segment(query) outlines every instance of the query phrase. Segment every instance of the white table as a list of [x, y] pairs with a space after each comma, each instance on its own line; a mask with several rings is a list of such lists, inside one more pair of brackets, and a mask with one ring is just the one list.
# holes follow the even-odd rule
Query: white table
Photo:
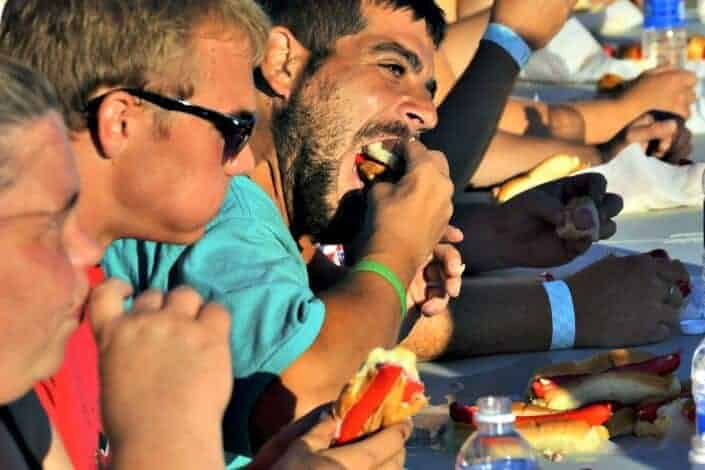
[[[456, 361], [421, 364], [420, 370], [433, 405], [445, 403], [445, 395], [455, 392], [456, 396], [466, 402], [472, 402], [480, 396], [491, 394], [505, 394], [517, 399], [522, 399], [532, 371], [546, 364], [581, 358], [594, 354], [599, 350], [570, 350], [549, 352], [499, 355]], [[591, 257], [597, 257], [612, 246], [641, 252], [663, 247], [673, 256], [687, 263], [692, 276], [700, 276], [699, 268], [703, 252], [703, 221], [701, 209], [686, 208], [617, 217], [618, 233], [605, 244], [594, 248], [577, 265]], [[669, 442], [660, 442], [654, 439], [626, 437], [615, 439], [616, 451], [594, 462], [581, 464], [553, 464], [542, 461], [542, 468], [561, 469], [565, 468], [634, 470], [655, 469], [684, 470], [688, 468], [687, 453], [690, 444], [683, 439]], [[453, 469], [454, 456], [411, 441], [408, 450], [407, 468], [411, 470], [432, 469]], [[681, 379], [688, 379], [692, 354], [701, 337], [678, 335], [668, 341], [642, 348], [656, 353], [666, 354], [680, 349], [683, 360], [678, 372]], [[590, 97], [585, 87], [552, 87], [551, 95], [558, 100]], [[695, 138], [695, 160], [705, 161], [705, 134]], [[533, 96], [533, 92], [545, 93], [546, 87], [534, 85], [520, 85], [520, 92], [525, 96]], [[456, 391], [457, 384], [462, 384], [462, 391]]]
[[[511, 396], [513, 400], [525, 400], [526, 387], [533, 371], [548, 364], [587, 357], [600, 351], [596, 349], [497, 355], [463, 360], [420, 364], [420, 370], [432, 405], [443, 405], [449, 393], [465, 403], [473, 403], [478, 397], [491, 394]], [[541, 463], [543, 468], [552, 469], [609, 469], [624, 470], [663, 469], [688, 469], [687, 455], [689, 444], [686, 438], [663, 442], [647, 438], [622, 437], [613, 441], [614, 447], [607, 455], [579, 465], [575, 463], [552, 464], [546, 461]], [[657, 227], [665, 233], [672, 235], [660, 221], [665, 219], [678, 221], [671, 227], [679, 227], [689, 219], [697, 217], [692, 210], [677, 210], [661, 213], [654, 213], [628, 220], [630, 227], [645, 230], [632, 233], [627, 239], [642, 250], [666, 246], [672, 252], [671, 247], [661, 239], [649, 242]], [[412, 439], [408, 449], [407, 468], [411, 470], [453, 468], [454, 456], [439, 450], [434, 450]], [[666, 354], [679, 350], [682, 354], [682, 364], [677, 372], [682, 380], [689, 379], [690, 358], [701, 337], [678, 335], [665, 342], [640, 348], [659, 354]], [[593, 248], [581, 259], [576, 261], [575, 266], [585, 264], [591, 258], [598, 258], [613, 248], [601, 245]], [[693, 259], [697, 258], [702, 246], [701, 241], [685, 243], [680, 247]], [[699, 266], [690, 264], [688, 268], [692, 276], [699, 276]], [[640, 233], [647, 235], [641, 240], [630, 240]], [[438, 409], [439, 414], [445, 414], [445, 409]], [[562, 268], [570, 272], [574, 268]]]

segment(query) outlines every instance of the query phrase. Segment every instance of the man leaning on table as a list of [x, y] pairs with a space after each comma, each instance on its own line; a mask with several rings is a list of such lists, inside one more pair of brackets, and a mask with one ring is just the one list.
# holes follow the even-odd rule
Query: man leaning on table
[[[198, 239], [221, 204], [232, 175], [247, 170], [252, 154], [247, 145], [255, 104], [252, 68], [260, 56], [270, 22], [251, 0], [104, 0], [73, 0], [67, 4], [50, 0], [8, 1], [0, 28], [1, 50], [33, 65], [47, 74], [58, 87], [60, 107], [70, 130], [70, 143], [81, 179], [81, 195], [76, 208], [77, 223], [104, 248], [115, 238], [133, 236], [183, 243]], [[129, 444], [149, 452], [119, 461], [127, 468], [223, 468], [221, 417], [232, 386], [227, 315], [209, 324], [200, 296], [181, 286], [167, 295], [151, 290], [135, 300], [133, 310], [149, 312], [144, 321], [138, 316], [123, 316], [123, 297], [130, 295], [130, 287], [114, 282], [96, 288], [89, 312], [99, 327], [102, 364], [112, 364], [112, 372], [101, 375], [105, 402], [117, 407], [101, 411], [115, 450]], [[79, 328], [82, 341], [70, 340], [62, 369], [39, 389], [49, 398], [42, 402], [67, 449], [75, 469], [96, 469], [100, 426], [96, 346], [85, 314]], [[403, 443], [411, 428], [405, 422], [354, 444], [329, 450], [337, 422], [330, 416], [305, 433], [319, 418], [315, 415], [279, 437], [263, 457], [269, 464], [277, 460], [282, 468], [293, 468], [303, 460], [309, 468], [323, 468], [335, 462], [350, 468], [373, 467], [383, 464], [396, 469], [404, 465]], [[139, 419], [119, 409], [139, 404]], [[304, 432], [282, 460], [277, 459], [293, 438]], [[159, 335], [146, 332], [150, 319], [158, 324]], [[211, 351], [212, 355], [188, 354], [189, 348]], [[159, 366], [165, 363], [178, 368], [174, 375]], [[195, 338], [189, 335], [186, 323], [193, 323]], [[133, 325], [117, 336], [118, 325]], [[148, 383], [156, 377], [163, 389]], [[152, 426], [141, 432], [137, 425], [144, 423]], [[186, 434], [190, 442], [183, 445], [180, 436]], [[120, 431], [114, 433], [116, 420], [120, 420]], [[52, 243], [54, 239], [41, 237], [41, 242]]]
[[[341, 271], [315, 252], [307, 251], [302, 257], [290, 231], [302, 246], [321, 240], [331, 241], [331, 219], [342, 197], [354, 202], [360, 192], [346, 190], [362, 185], [356, 178], [353, 156], [361, 144], [388, 137], [407, 138], [435, 125], [436, 117], [432, 102], [434, 85], [431, 64], [434, 46], [442, 36], [442, 21], [429, 2], [402, 2], [265, 2], [277, 25], [271, 34], [261, 72], [260, 116], [264, 117], [252, 144], [259, 161], [252, 178], [267, 192], [263, 192], [247, 179], [235, 178], [230, 196], [238, 204], [226, 204], [204, 239], [192, 246], [156, 245], [128, 240], [113, 244], [106, 259], [112, 273], [130, 278], [135, 284], [166, 288], [172, 283], [189, 282], [207, 295], [232, 306], [235, 336], [253, 359], [233, 369], [241, 378], [235, 389], [251, 395], [251, 409], [233, 409], [232, 422], [225, 422], [238, 433], [244, 428], [232, 424], [250, 421], [252, 436], [234, 435], [233, 450], [243, 446], [243, 437], [256, 441], [296, 414], [333, 397], [372, 345], [392, 345], [399, 334], [399, 306], [418, 305], [429, 314], [443, 306], [449, 295], [456, 295], [461, 267], [456, 251], [446, 244], [436, 247], [435, 279], [447, 278], [444, 290], [426, 292], [422, 278], [410, 287], [411, 299], [399, 300], [385, 278], [401, 277], [402, 294], [420, 263], [413, 252], [431, 254], [448, 195], [442, 159], [416, 142], [408, 144], [409, 172], [397, 185], [379, 184], [370, 192], [368, 218], [375, 225], [370, 237], [364, 231], [360, 234], [377, 272]], [[580, 184], [565, 184], [567, 192], [605, 194], [600, 179], [588, 175]], [[239, 331], [258, 331], [259, 341], [246, 346]], [[303, 259], [313, 256], [308, 279]], [[379, 265], [379, 260], [392, 266], [392, 276]], [[502, 7], [521, 2], [504, 0], [497, 3]], [[267, 255], [256, 264], [254, 253]], [[507, 54], [494, 45], [492, 54]], [[457, 241], [458, 233], [450, 229], [448, 234]], [[410, 230], [409, 221], [422, 230]], [[344, 235], [356, 235], [352, 227]], [[612, 210], [603, 208], [606, 219]], [[240, 301], [247, 297], [248, 307]]]
[[[201, 241], [190, 246], [158, 245], [127, 240], [113, 244], [104, 261], [111, 274], [129, 278], [135, 285], [163, 288], [184, 281], [229, 307], [233, 316], [233, 369], [237, 379], [233, 404], [225, 423], [227, 449], [248, 456], [264, 439], [294, 417], [335, 398], [373, 347], [395, 345], [402, 318], [411, 304], [435, 309], [446, 304], [448, 295], [457, 295], [462, 267], [456, 250], [448, 244], [438, 244], [443, 235], [458, 240], [459, 232], [449, 227], [452, 187], [443, 155], [429, 150], [412, 137], [435, 125], [433, 55], [446, 27], [439, 10], [429, 1], [336, 1], [263, 2], [275, 18], [298, 8], [309, 31], [303, 38], [282, 25], [272, 29], [260, 71], [259, 117], [262, 121], [252, 141], [258, 160], [252, 179], [234, 178], [227, 201]], [[343, 196], [351, 202], [367, 201], [366, 221], [361, 230], [352, 227], [345, 235], [355, 235], [362, 262], [318, 296], [311, 291], [304, 258], [294, 236], [322, 239]], [[354, 155], [362, 145], [387, 138], [398, 139], [407, 148], [408, 170], [397, 184], [378, 184], [363, 198]], [[441, 281], [437, 290], [426, 292], [424, 284], [428, 274]], [[414, 278], [419, 289], [416, 296], [408, 297], [405, 291]], [[409, 231], [410, 220], [424, 230]]]

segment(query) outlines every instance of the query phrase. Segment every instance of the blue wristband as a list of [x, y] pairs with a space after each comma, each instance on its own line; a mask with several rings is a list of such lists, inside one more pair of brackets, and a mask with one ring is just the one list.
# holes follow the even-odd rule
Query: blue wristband
[[493, 42], [504, 49], [509, 54], [510, 54], [520, 69], [524, 67], [528, 61], [532, 53], [531, 49], [525, 41], [511, 29], [499, 23], [489, 23], [482, 39]]
[[564, 281], [559, 280], [557, 281], [544, 282], [543, 286], [547, 294], [551, 310], [552, 324], [552, 335], [550, 349], [569, 349], [574, 346], [576, 333], [575, 314], [571, 293], [569, 287]]

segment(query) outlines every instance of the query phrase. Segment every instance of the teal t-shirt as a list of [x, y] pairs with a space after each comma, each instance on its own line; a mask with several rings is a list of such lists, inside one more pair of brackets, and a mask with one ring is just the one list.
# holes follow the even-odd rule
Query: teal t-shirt
[[209, 225], [203, 238], [189, 246], [158, 243], [126, 239], [115, 242], [108, 249], [103, 260], [103, 266], [108, 276], [126, 279], [139, 292], [152, 288], [167, 290], [184, 284], [192, 286], [207, 300], [213, 300], [225, 305], [231, 314], [231, 348], [233, 372], [235, 376], [234, 406], [230, 406], [225, 426], [229, 430], [238, 430], [226, 445], [229, 457], [234, 458], [233, 465], [243, 463], [251, 453], [248, 432], [248, 421], [252, 407], [265, 388], [313, 344], [322, 326], [325, 312], [324, 304], [310, 289], [307, 271], [298, 247], [271, 198], [246, 176], [233, 177], [227, 196], [218, 215]]

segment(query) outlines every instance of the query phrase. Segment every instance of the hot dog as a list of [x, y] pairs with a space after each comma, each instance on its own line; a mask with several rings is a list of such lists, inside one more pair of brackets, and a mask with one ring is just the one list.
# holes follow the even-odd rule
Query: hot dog
[[637, 404], [647, 399], [663, 399], [677, 396], [681, 390], [680, 382], [674, 373], [680, 364], [680, 353], [667, 355], [604, 368], [611, 358], [603, 356], [572, 368], [565, 366], [554, 368], [554, 372], [560, 368], [560, 372], [554, 375], [541, 371], [535, 376], [530, 385], [530, 394], [533, 398], [532, 403], [554, 409], [563, 410], [574, 409], [593, 402], [612, 401], [625, 405]]
[[364, 365], [344, 388], [334, 406], [334, 415], [342, 421], [336, 440], [336, 444], [343, 444], [374, 432], [383, 427], [400, 422], [421, 410], [428, 402], [424, 394], [424, 387], [419, 378], [416, 368], [416, 358], [413, 353], [401, 347], [392, 350], [376, 349], [372, 351]]
[[[558, 454], [564, 455], [596, 452], [609, 437], [609, 433], [603, 425], [611, 415], [611, 404], [596, 404], [577, 410], [562, 412], [519, 402], [513, 403], [512, 411], [516, 418], [515, 426], [518, 432], [537, 450], [551, 455]], [[450, 407], [450, 413], [453, 423], [456, 438], [465, 437], [474, 430], [473, 417], [477, 407], [453, 403]]]

